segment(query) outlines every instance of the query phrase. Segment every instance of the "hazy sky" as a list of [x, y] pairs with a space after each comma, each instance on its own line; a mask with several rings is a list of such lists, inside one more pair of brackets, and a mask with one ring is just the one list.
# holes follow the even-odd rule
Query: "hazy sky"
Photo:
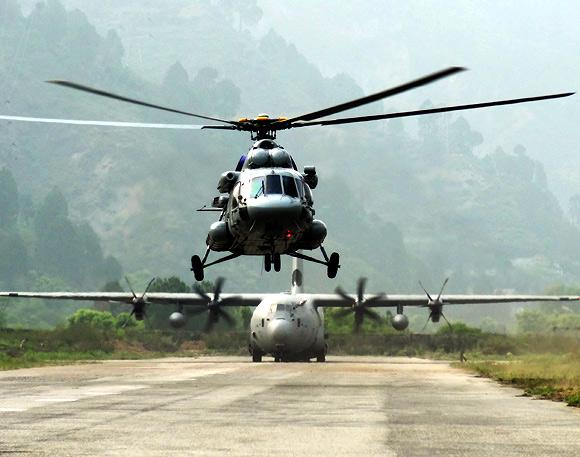
[[[416, 109], [427, 99], [437, 106], [574, 91], [580, 88], [580, 1], [435, 1], [361, 0], [354, 2], [303, 0], [282, 1], [258, 0], [264, 14], [259, 25], [250, 31], [257, 36], [275, 30], [329, 76], [342, 72], [349, 74], [369, 93], [454, 65], [467, 66], [471, 71], [387, 101], [384, 106], [394, 110]], [[568, 196], [580, 192], [580, 95], [567, 99], [463, 113], [473, 127], [484, 134], [483, 153], [501, 146], [510, 152], [516, 144], [524, 144], [529, 155], [545, 164], [551, 188], [566, 206]], [[200, 4], [199, 0], [124, 0], [125, 4], [137, 3], [148, 19], [150, 30], [144, 30], [142, 20], [137, 34], [132, 14], [120, 15], [108, 9], [105, 2], [90, 0], [61, 0], [65, 5], [82, 9], [102, 32], [113, 26], [125, 40], [126, 60], [130, 66], [136, 67], [147, 58], [148, 43], [162, 22]], [[21, 0], [25, 8], [30, 8], [37, 0]], [[151, 74], [152, 79], [158, 79], [164, 69], [158, 74]], [[177, 48], [168, 42], [168, 52]], [[176, 36], [169, 39], [180, 41], [183, 37]]]

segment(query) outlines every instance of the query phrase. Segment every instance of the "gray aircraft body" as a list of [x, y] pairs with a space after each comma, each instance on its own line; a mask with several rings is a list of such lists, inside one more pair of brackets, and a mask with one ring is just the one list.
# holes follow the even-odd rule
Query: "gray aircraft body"
[[444, 318], [443, 307], [447, 305], [561, 301], [576, 302], [580, 300], [577, 296], [503, 295], [443, 295], [446, 280], [437, 297], [432, 297], [429, 293], [413, 295], [364, 294], [365, 280], [360, 278], [355, 295], [347, 294], [339, 286], [334, 294], [305, 293], [303, 289], [304, 276], [301, 261], [295, 258], [292, 276], [292, 289], [289, 293], [269, 294], [222, 294], [223, 279], [218, 278], [213, 293], [205, 293], [199, 288], [193, 293], [148, 293], [147, 288], [140, 297], [131, 288], [131, 292], [0, 292], [0, 297], [15, 298], [33, 298], [57, 300], [104, 301], [126, 303], [132, 306], [131, 314], [139, 321], [145, 317], [148, 304], [160, 304], [176, 307], [169, 317], [169, 324], [176, 329], [184, 327], [187, 322], [186, 308], [191, 308], [193, 313], [207, 313], [207, 331], [221, 319], [231, 324], [235, 323], [225, 309], [236, 306], [255, 306], [250, 322], [248, 347], [254, 362], [261, 362], [264, 355], [272, 355], [276, 361], [304, 361], [313, 359], [323, 363], [328, 349], [324, 321], [324, 308], [341, 308], [338, 312], [344, 315], [353, 315], [355, 331], [359, 329], [365, 318], [381, 320], [376, 308], [388, 308], [394, 311], [391, 323], [396, 330], [402, 331], [408, 328], [409, 321], [404, 312], [405, 307], [422, 307], [428, 311], [428, 321], [437, 322]]

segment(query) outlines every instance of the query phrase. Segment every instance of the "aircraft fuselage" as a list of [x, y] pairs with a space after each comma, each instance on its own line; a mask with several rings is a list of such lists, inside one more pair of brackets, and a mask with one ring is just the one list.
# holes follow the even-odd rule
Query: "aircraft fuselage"
[[263, 355], [271, 355], [277, 360], [284, 361], [317, 359], [323, 360], [326, 353], [326, 345], [324, 331], [324, 317], [322, 308], [316, 308], [307, 295], [280, 294], [266, 298], [256, 308], [252, 316], [250, 327], [250, 350], [255, 360]]

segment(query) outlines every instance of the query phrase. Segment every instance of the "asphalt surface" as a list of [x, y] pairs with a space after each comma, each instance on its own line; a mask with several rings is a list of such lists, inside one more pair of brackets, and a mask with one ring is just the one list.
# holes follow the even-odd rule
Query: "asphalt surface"
[[209, 357], [196, 359], [173, 359], [109, 362], [59, 367], [50, 367], [0, 372], [0, 455], [65, 456], [359, 456], [580, 456], [580, 411], [559, 403], [520, 397], [521, 392], [449, 367], [446, 363], [404, 358], [329, 357], [329, 363], [268, 363], [254, 364], [241, 357]]

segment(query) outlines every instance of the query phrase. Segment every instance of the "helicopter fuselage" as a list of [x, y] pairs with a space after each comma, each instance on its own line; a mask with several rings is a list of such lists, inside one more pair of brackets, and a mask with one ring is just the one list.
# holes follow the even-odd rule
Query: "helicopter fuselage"
[[239, 171], [225, 172], [218, 183], [218, 190], [229, 195], [216, 198], [219, 205], [224, 206], [221, 218], [211, 226], [206, 242], [209, 248], [214, 251], [227, 251], [244, 255], [265, 255], [284, 254], [304, 249], [310, 250], [319, 248], [326, 237], [327, 229], [323, 222], [315, 219], [311, 189], [306, 180], [315, 175], [306, 175], [297, 171], [293, 160], [285, 150], [272, 142], [268, 142], [268, 149], [259, 146], [265, 142], [258, 142], [243, 159]]

